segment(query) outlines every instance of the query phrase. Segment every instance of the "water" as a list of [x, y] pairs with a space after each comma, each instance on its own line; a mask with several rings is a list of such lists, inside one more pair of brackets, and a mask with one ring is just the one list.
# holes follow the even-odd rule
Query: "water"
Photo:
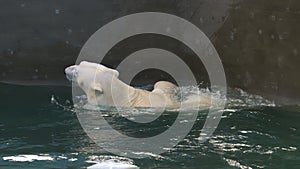
[[[243, 169], [254, 168], [300, 168], [300, 122], [300, 106], [276, 106], [272, 103], [258, 96], [248, 94], [240, 90], [233, 90], [229, 91], [228, 105], [223, 113], [221, 122], [211, 138], [201, 145], [197, 140], [208, 110], [200, 111], [196, 122], [189, 134], [175, 147], [162, 154], [151, 154], [145, 159], [130, 159], [114, 155], [97, 146], [84, 132], [79, 123], [71, 101], [71, 88], [67, 87], [43, 86], [21, 86], [1, 84], [0, 89], [1, 98], [0, 119], [0, 168], [10, 169], [15, 168], [85, 168], [96, 162], [107, 160], [113, 160], [136, 165], [143, 169], [162, 168], [193, 168], [197, 169], [226, 168], [239, 168]], [[118, 116], [107, 115], [110, 121], [118, 121], [129, 134], [136, 135], [144, 135], [139, 132], [141, 128], [126, 127], [126, 121]], [[164, 123], [158, 123], [146, 133], [151, 135], [163, 130], [168, 126]], [[176, 118], [176, 114], [167, 114], [163, 119], [167, 124]]]

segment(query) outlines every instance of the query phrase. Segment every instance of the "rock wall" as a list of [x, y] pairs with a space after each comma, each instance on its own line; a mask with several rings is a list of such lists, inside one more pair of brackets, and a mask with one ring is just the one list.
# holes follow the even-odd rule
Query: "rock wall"
[[[29, 0], [23, 1], [12, 0], [4, 2], [0, 0], [0, 82], [19, 83], [31, 85], [38, 84], [68, 84], [63, 73], [65, 67], [74, 63], [82, 46], [91, 35], [102, 26], [111, 21], [122, 16], [138, 12], [154, 11], [174, 14], [190, 21], [200, 28], [212, 41], [220, 56], [224, 66], [229, 87], [239, 87], [251, 93], [259, 94], [281, 103], [296, 104], [300, 103], [300, 82], [299, 78], [300, 66], [300, 1], [294, 0], [285, 1], [279, 0], [266, 1], [256, 0], [226, 0], [222, 1], [200, 0], [107, 0], [96, 1], [73, 0], [67, 1], [39, 1]], [[207, 75], [202, 64], [194, 64], [192, 54], [187, 47], [179, 43], [173, 43], [167, 46], [169, 39], [152, 35], [147, 35], [143, 37], [137, 37], [124, 41], [108, 54], [105, 61], [107, 65], [115, 66], [121, 59], [135, 50], [150, 46], [168, 49], [178, 53], [197, 73], [199, 81], [207, 82]], [[155, 76], [147, 76], [151, 79], [155, 81]], [[135, 83], [142, 83], [141, 79]]]

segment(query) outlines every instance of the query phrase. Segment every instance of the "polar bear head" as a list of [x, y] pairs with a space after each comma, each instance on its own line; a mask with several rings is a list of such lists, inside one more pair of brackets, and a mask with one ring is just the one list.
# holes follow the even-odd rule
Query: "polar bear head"
[[88, 62], [86, 61], [82, 61], [79, 65], [75, 65], [67, 67], [65, 70], [66, 75], [67, 79], [71, 81], [76, 83], [85, 93], [87, 96], [89, 104], [90, 103], [95, 105], [99, 103], [99, 99], [104, 100], [108, 100], [106, 99], [101, 99], [102, 95], [103, 95], [104, 91], [110, 91], [111, 89], [111, 84], [113, 79], [118, 78], [119, 74], [119, 72], [113, 69], [111, 69], [107, 67], [100, 64]]

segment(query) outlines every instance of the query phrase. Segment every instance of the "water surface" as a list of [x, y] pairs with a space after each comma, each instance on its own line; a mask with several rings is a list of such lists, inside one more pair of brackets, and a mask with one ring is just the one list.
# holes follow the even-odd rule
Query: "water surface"
[[[196, 122], [189, 134], [175, 147], [162, 154], [151, 154], [145, 159], [132, 159], [120, 157], [107, 152], [92, 141], [82, 129], [72, 106], [71, 87], [43, 86], [22, 86], [1, 84], [0, 89], [1, 98], [0, 119], [0, 168], [10, 169], [15, 168], [86, 168], [94, 163], [110, 159], [136, 165], [143, 169], [164, 168], [193, 168], [197, 169], [226, 168], [239, 168], [243, 169], [254, 168], [300, 168], [300, 154], [299, 150], [300, 136], [300, 106], [276, 106], [258, 96], [250, 95], [238, 90], [229, 91], [228, 105], [223, 113], [221, 122], [211, 138], [201, 144], [197, 141], [208, 110], [200, 111]], [[107, 116], [109, 120], [122, 124], [124, 130], [133, 135], [142, 135], [140, 131], [143, 126], [132, 128], [126, 126], [126, 121], [118, 116]], [[158, 123], [153, 127], [148, 129], [147, 134], [156, 133], [167, 128], [166, 124], [176, 118], [176, 113], [167, 115], [162, 119], [165, 123]]]

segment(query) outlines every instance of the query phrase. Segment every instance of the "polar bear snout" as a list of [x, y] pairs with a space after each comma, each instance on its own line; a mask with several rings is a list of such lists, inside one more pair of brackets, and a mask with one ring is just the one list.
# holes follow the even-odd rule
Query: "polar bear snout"
[[66, 76], [69, 81], [74, 81], [74, 77], [76, 76], [77, 69], [77, 65], [72, 65], [74, 66], [70, 66], [66, 68], [65, 67], [65, 72]]

